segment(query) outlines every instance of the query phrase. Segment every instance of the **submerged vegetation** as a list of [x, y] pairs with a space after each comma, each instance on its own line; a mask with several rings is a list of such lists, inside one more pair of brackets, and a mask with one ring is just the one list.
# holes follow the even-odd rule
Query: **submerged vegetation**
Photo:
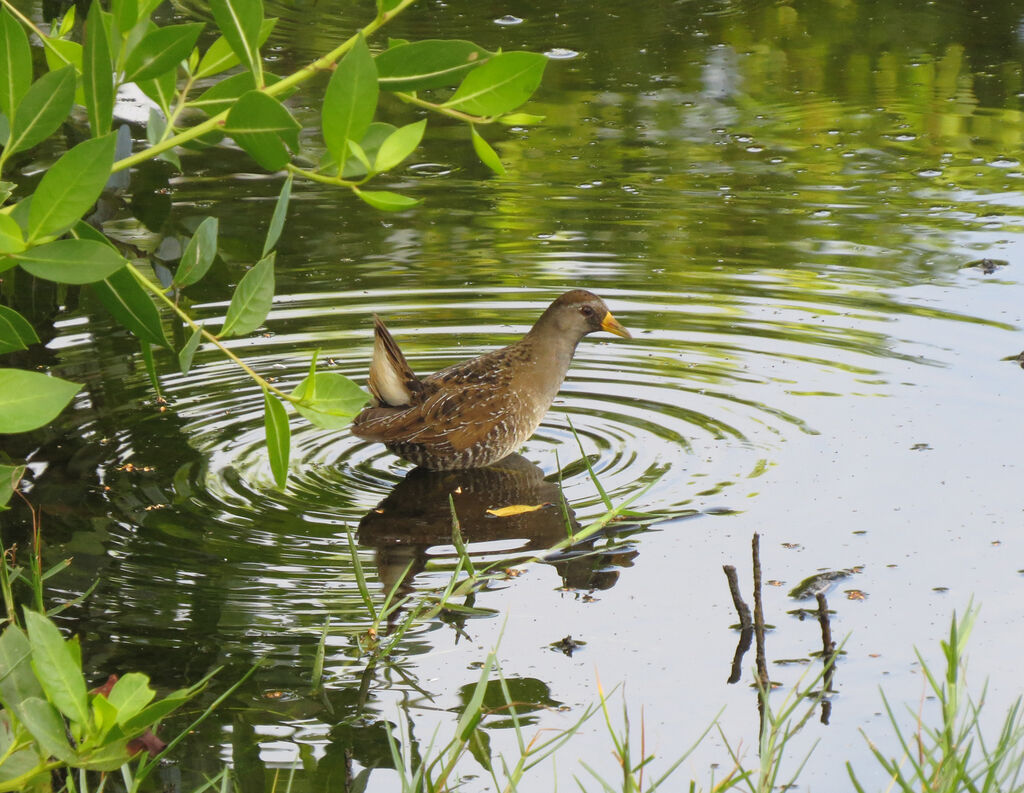
[[[504, 676], [494, 647], [480, 663], [477, 681], [469, 689], [449, 735], [439, 730], [426, 738], [415, 736], [412, 715], [405, 706], [385, 734], [392, 769], [403, 793], [440, 793], [460, 788], [469, 764], [485, 771], [497, 791], [520, 790], [530, 772], [549, 759], [582, 768], [574, 777], [580, 790], [631, 793], [680, 788], [679, 767], [716, 728], [732, 760], [719, 780], [690, 780], [688, 790], [745, 790], [762, 793], [795, 787], [810, 753], [797, 754], [794, 740], [829, 693], [828, 681], [837, 655], [833, 654], [811, 680], [801, 680], [777, 703], [769, 687], [759, 686], [761, 736], [754, 759], [732, 743], [717, 721], [707, 725], [675, 758], [649, 751], [642, 716], [638, 735], [625, 704], [618, 724], [599, 681], [597, 701], [572, 716], [570, 725], [556, 730], [537, 728], [530, 714], [537, 706], [521, 698], [515, 683]], [[8, 619], [0, 643], [0, 791], [79, 793], [103, 790], [147, 791], [157, 789], [151, 775], [164, 758], [175, 759], [175, 746], [244, 684], [246, 675], [211, 702], [166, 743], [154, 733], [162, 722], [210, 683], [218, 669], [186, 688], [158, 699], [145, 674], [131, 671], [89, 692], [78, 639], [64, 639], [50, 615], [26, 607], [19, 618], [17, 589], [27, 590], [30, 599], [59, 568], [42, 573], [38, 556], [21, 568], [4, 555], [0, 573]], [[942, 793], [1019, 793], [1024, 790], [1024, 703], [1020, 697], [1009, 706], [996, 740], [983, 734], [981, 716], [986, 689], [976, 701], [966, 687], [966, 643], [978, 611], [969, 606], [963, 617], [952, 617], [948, 640], [942, 642], [944, 670], [935, 670], [917, 653], [937, 706], [933, 722], [922, 712], [908, 711], [910, 725], [881, 693], [896, 738], [880, 745], [876, 736], [865, 736], [888, 781], [885, 789]], [[388, 593], [371, 593], [353, 539], [349, 544], [367, 619], [358, 639], [364, 674], [396, 662], [397, 641], [416, 623], [472, 601], [472, 593], [494, 576], [476, 568], [459, 536], [458, 520], [453, 514], [453, 538], [460, 559], [442, 591], [401, 596], [402, 579]], [[591, 756], [574, 759], [573, 737], [600, 712], [619, 776], [609, 777]], [[227, 766], [192, 792], [247, 790]], [[490, 733], [497, 724], [514, 734], [515, 756], [493, 750]], [[311, 677], [313, 694], [323, 689], [324, 652], [329, 623], [324, 626]], [[857, 793], [877, 789], [862, 783], [856, 768], [846, 765]], [[296, 768], [273, 784], [273, 790], [292, 790]], [[355, 789], [365, 789], [374, 768], [360, 770]], [[307, 757], [303, 771], [316, 773], [316, 762]]]

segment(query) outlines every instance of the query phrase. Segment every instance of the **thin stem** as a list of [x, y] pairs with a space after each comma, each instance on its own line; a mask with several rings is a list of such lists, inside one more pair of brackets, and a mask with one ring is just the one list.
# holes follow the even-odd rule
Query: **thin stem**
[[354, 188], [367, 182], [374, 174], [369, 174], [364, 178], [358, 181], [346, 180], [340, 177], [334, 177], [301, 168], [290, 163], [288, 163], [285, 168], [291, 173], [316, 182], [342, 187]]
[[433, 103], [423, 99], [413, 94], [402, 92], [395, 92], [395, 96], [405, 102], [437, 112], [459, 120], [477, 124], [488, 124], [493, 123], [495, 117], [482, 117], [469, 114], [453, 109], [442, 104]]
[[267, 389], [281, 398], [292, 403], [298, 403], [302, 400], [280, 390], [267, 381], [222, 343], [220, 339], [198, 324], [172, 300], [165, 293], [159, 286], [148, 279], [132, 264], [128, 262], [127, 267], [129, 271], [143, 287], [153, 294], [172, 310], [177, 316], [194, 330], [199, 331], [206, 340], [213, 344], [226, 356], [236, 364], [261, 386]]

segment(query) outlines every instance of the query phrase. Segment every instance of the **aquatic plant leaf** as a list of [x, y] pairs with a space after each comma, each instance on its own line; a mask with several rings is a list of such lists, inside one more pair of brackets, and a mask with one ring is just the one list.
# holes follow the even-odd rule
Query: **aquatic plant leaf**
[[34, 193], [29, 212], [27, 228], [27, 238], [29, 242], [48, 235], [60, 232], [74, 224], [95, 202], [104, 188], [114, 161], [116, 142], [116, 134], [107, 134], [102, 137], [86, 140], [64, 153], [45, 173]]
[[549, 501], [535, 505], [525, 505], [521, 504], [513, 505], [492, 509], [487, 509], [486, 513], [490, 514], [497, 517], [503, 517], [514, 516], [539, 510], [549, 505]]
[[[188, 102], [188, 106], [198, 109], [212, 116], [220, 113], [231, 108], [238, 98], [249, 91], [256, 90], [255, 80], [250, 72], [242, 72], [220, 80], [195, 99]], [[265, 71], [264, 76], [266, 86], [273, 85], [281, 80], [281, 77]]]
[[379, 94], [377, 68], [364, 39], [361, 34], [350, 51], [339, 63], [327, 86], [322, 109], [322, 133], [327, 148], [336, 163], [344, 163], [348, 156], [349, 141], [359, 141], [369, 128], [376, 110]]
[[302, 400], [296, 407], [299, 413], [316, 426], [325, 429], [340, 429], [346, 427], [368, 401], [368, 395], [355, 383], [342, 375], [331, 372], [312, 374], [303, 379], [293, 391], [291, 395]]
[[[44, 55], [48, 69], [52, 72], [61, 70], [69, 65], [73, 66], [78, 74], [80, 74], [83, 60], [83, 47], [80, 43], [61, 38], [47, 38], [45, 42]], [[75, 102], [84, 105], [84, 95], [81, 85], [77, 84], [75, 92]], [[62, 36], [67, 34], [62, 32]]]
[[365, 191], [356, 189], [354, 191], [360, 199], [376, 209], [386, 211], [398, 211], [410, 208], [421, 203], [422, 199], [416, 199], [388, 191]]
[[290, 452], [291, 431], [285, 406], [264, 387], [266, 443], [272, 472], [278, 489], [282, 490], [286, 487]]
[[86, 684], [82, 672], [80, 658], [72, 646], [73, 642], [65, 640], [54, 623], [44, 615], [25, 608], [24, 618], [32, 654], [32, 666], [40, 683], [48, 698], [66, 717], [83, 726], [88, 725], [89, 715]]
[[170, 25], [153, 29], [134, 47], [125, 64], [125, 81], [129, 82], [152, 79], [169, 72], [173, 72], [183, 60], [188, 58], [204, 26], [203, 22], [177, 25]]
[[246, 66], [254, 76], [258, 87], [263, 87], [262, 62], [259, 50], [264, 11], [262, 0], [211, 0], [210, 6], [219, 29], [240, 62]]
[[0, 305], [0, 353], [26, 349], [29, 344], [38, 343], [39, 339], [31, 324], [19, 313], [15, 310], [6, 306]]
[[224, 325], [219, 335], [223, 336], [242, 335], [253, 331], [263, 323], [271, 309], [274, 292], [274, 268], [275, 254], [273, 253], [259, 261], [241, 280], [236, 288], [229, 305]]
[[[0, 512], [8, 509], [7, 505], [13, 495], [15, 489], [23, 476], [25, 470], [25, 466], [13, 466], [4, 464], [0, 464]], [[6, 670], [10, 670], [9, 666], [5, 665], [5, 659], [1, 651], [0, 653], [0, 667]], [[0, 700], [3, 700], [3, 689], [0, 687]]]
[[11, 253], [17, 253], [23, 251], [26, 246], [21, 228], [15, 220], [8, 215], [4, 214], [0, 216], [0, 254]]
[[423, 137], [427, 121], [424, 119], [420, 121], [399, 128], [389, 135], [381, 144], [375, 158], [374, 170], [378, 172], [386, 171], [396, 166], [404, 160], [416, 149]]
[[66, 763], [74, 762], [75, 754], [67, 739], [65, 723], [57, 709], [49, 701], [36, 697], [30, 697], [22, 703], [18, 715], [23, 724], [44, 752]]
[[166, 337], [158, 310], [153, 300], [127, 268], [121, 268], [107, 278], [92, 284], [92, 288], [105, 307], [120, 324], [129, 330], [138, 338], [158, 346], [170, 348], [170, 344]]
[[171, 106], [175, 100], [176, 88], [176, 71], [169, 70], [152, 79], [142, 80], [137, 80], [136, 84], [143, 93], [157, 104], [166, 116], [171, 116]]
[[110, 8], [113, 19], [119, 30], [127, 31], [134, 27], [138, 19], [138, 14], [139, 10], [136, 0], [112, 0]]
[[[19, 626], [9, 623], [0, 636], [0, 667], [6, 671], [0, 678], [0, 698], [8, 706], [17, 710], [21, 702], [31, 697], [44, 697], [44, 692], [31, 667], [31, 649], [26, 633]], [[4, 482], [12, 487], [17, 469], [23, 470], [23, 466], [15, 467], [5, 466], [10, 470], [4, 477]]]
[[97, 2], [90, 4], [84, 34], [84, 43], [82, 81], [89, 121], [93, 137], [104, 135], [109, 131], [112, 119], [114, 102], [114, 76], [106, 28], [101, 15], [101, 5]]
[[519, 107], [530, 97], [539, 85], [547, 62], [546, 57], [538, 53], [524, 52], [499, 53], [469, 73], [452, 96], [443, 106], [483, 117], [497, 116]]
[[298, 135], [301, 126], [278, 100], [258, 90], [252, 90], [242, 95], [229, 112], [223, 132], [232, 136], [238, 145], [267, 170], [274, 171], [281, 169], [288, 163], [290, 156], [285, 147], [286, 142], [291, 151], [299, 151]]
[[74, 395], [81, 389], [82, 385], [36, 372], [17, 369], [0, 369], [0, 433], [12, 433], [27, 432], [49, 423], [64, 409]]
[[484, 138], [480, 135], [474, 126], [470, 125], [473, 146], [476, 153], [482, 163], [499, 176], [503, 176], [507, 173], [497, 154]]
[[149, 679], [144, 673], [130, 672], [120, 677], [106, 697], [116, 709], [118, 724], [124, 724], [136, 715], [154, 699], [155, 691], [151, 688]]
[[268, 229], [263, 251], [264, 256], [268, 255], [278, 242], [284, 225], [290, 200], [293, 179], [293, 175], [289, 173], [282, 186]]
[[470, 41], [429, 39], [410, 43], [401, 43], [378, 54], [375, 58], [381, 88], [390, 91], [413, 91], [455, 85], [472, 70], [491, 57], [492, 53]]
[[178, 268], [173, 278], [172, 285], [180, 288], [191, 285], [199, 281], [208, 271], [216, 256], [219, 227], [219, 222], [216, 217], [208, 216], [202, 221], [189, 241], [179, 263]]
[[[213, 42], [203, 55], [193, 76], [198, 79], [212, 76], [234, 67], [241, 62], [239, 56], [233, 49], [227, 38], [223, 34]], [[256, 40], [257, 47], [261, 46], [269, 36], [277, 22], [277, 18], [268, 18], [262, 20], [259, 34]], [[246, 73], [251, 77], [252, 72]]]
[[527, 113], [513, 113], [503, 115], [497, 120], [500, 124], [508, 126], [530, 126], [542, 123], [547, 116]]
[[200, 328], [196, 328], [189, 340], [178, 353], [179, 366], [182, 373], [187, 373], [191, 368], [194, 355], [202, 339], [202, 332]]
[[24, 95], [32, 83], [32, 62], [30, 45], [27, 34], [22, 26], [7, 9], [3, 8], [0, 12], [0, 73], [3, 77], [0, 81], [0, 112], [10, 118]]
[[67, 284], [81, 284], [99, 281], [108, 277], [126, 264], [126, 260], [114, 249], [97, 241], [84, 239], [61, 239], [32, 248], [16, 256], [21, 267], [36, 277]]
[[9, 138], [4, 150], [6, 155], [31, 148], [51, 135], [65, 119], [70, 111], [75, 98], [76, 74], [74, 66], [67, 66], [58, 70], [49, 72], [34, 83], [27, 91], [13, 114]]

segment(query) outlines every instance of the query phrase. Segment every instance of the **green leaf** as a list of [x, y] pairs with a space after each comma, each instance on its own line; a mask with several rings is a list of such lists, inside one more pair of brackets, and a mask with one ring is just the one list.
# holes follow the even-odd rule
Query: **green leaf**
[[175, 102], [176, 88], [176, 71], [169, 70], [153, 79], [136, 81], [137, 86], [149, 98], [159, 105], [165, 116], [170, 117], [171, 113], [171, 105]]
[[278, 489], [282, 490], [286, 487], [290, 452], [290, 444], [291, 432], [286, 409], [278, 399], [271, 395], [265, 386], [263, 390], [264, 396], [266, 441], [271, 468]]
[[83, 86], [91, 131], [94, 138], [106, 134], [110, 128], [112, 118], [114, 101], [114, 77], [106, 29], [101, 14], [101, 7], [99, 2], [90, 3], [84, 34], [83, 70], [82, 74]]
[[155, 697], [155, 691], [151, 688], [149, 679], [146, 675], [135, 672], [129, 672], [118, 679], [107, 698], [110, 703], [117, 709], [117, 723], [122, 725], [134, 717], [146, 707]]
[[99, 197], [108, 178], [114, 161], [116, 135], [112, 133], [99, 138], [86, 140], [63, 154], [44, 175], [34, 194], [30, 209], [27, 230], [29, 242], [51, 234], [62, 232], [80, 219]]
[[127, 267], [123, 267], [106, 278], [91, 285], [94, 291], [104, 306], [117, 321], [140, 339], [155, 345], [170, 348], [163, 327], [158, 309], [153, 300]]
[[[146, 128], [147, 140], [151, 145], [155, 145], [163, 140], [167, 126], [167, 122], [161, 110], [151, 106], [149, 110]], [[179, 156], [174, 149], [161, 151], [156, 157], [172, 164], [180, 171], [181, 167]]]
[[69, 7], [65, 15], [60, 19], [60, 23], [55, 35], [62, 37], [66, 36], [72, 31], [76, 17], [76, 7]]
[[271, 308], [274, 292], [274, 268], [275, 254], [272, 253], [259, 261], [241, 280], [236, 288], [229, 305], [224, 325], [219, 335], [224, 337], [249, 333], [257, 328], [264, 322]]
[[181, 62], [187, 58], [194, 47], [203, 28], [203, 23], [190, 23], [179, 25], [171, 25], [157, 28], [149, 32], [134, 48], [128, 58], [125, 67], [125, 82], [153, 79], [169, 71], [173, 72]]
[[138, 19], [138, 6], [136, 0], [112, 0], [111, 6], [111, 10], [119, 30], [126, 31], [134, 27]]
[[0, 111], [10, 119], [15, 109], [32, 83], [32, 62], [30, 46], [27, 34], [22, 26], [4, 7], [0, 12]]
[[193, 357], [202, 339], [202, 331], [198, 327], [193, 333], [188, 342], [182, 348], [178, 354], [179, 364], [182, 373], [187, 373], [192, 365]]
[[151, 344], [144, 339], [139, 339], [140, 349], [143, 359], [145, 369], [157, 398], [161, 396], [158, 376], [154, 357]]
[[[228, 41], [224, 36], [220, 36], [211, 45], [204, 54], [194, 75], [195, 79], [201, 79], [212, 76], [234, 67], [240, 63], [239, 57], [232, 49]], [[263, 19], [257, 41], [258, 46], [262, 46], [272, 31], [277, 21], [276, 18]], [[248, 72], [249, 76], [252, 77], [252, 73]], [[252, 87], [256, 87], [254, 82]]]
[[79, 239], [62, 239], [36, 247], [15, 256], [21, 267], [36, 277], [67, 284], [79, 284], [95, 282], [108, 277], [126, 264], [125, 260], [118, 252], [107, 245], [93, 240]]
[[398, 211], [410, 208], [421, 203], [422, 199], [415, 199], [389, 191], [364, 191], [353, 188], [356, 195], [366, 203], [378, 210], [387, 211]]
[[473, 146], [475, 151], [481, 162], [499, 176], [503, 176], [507, 173], [497, 154], [484, 138], [479, 134], [474, 125], [470, 125]]
[[[24, 473], [25, 466], [12, 466], [4, 464], [0, 464], [0, 511], [4, 511]], [[10, 667], [5, 665], [4, 659], [1, 651], [0, 654], [0, 669], [10, 670]], [[3, 697], [2, 688], [0, 688], [0, 701], [3, 701]], [[5, 678], [10, 675], [5, 675]]]
[[199, 281], [208, 271], [213, 262], [217, 252], [217, 246], [219, 223], [217, 217], [205, 217], [198, 227], [189, 242], [181, 259], [173, 280], [171, 284], [179, 288], [191, 285]]
[[22, 722], [44, 753], [66, 763], [73, 763], [75, 754], [67, 739], [65, 723], [55, 707], [45, 700], [37, 697], [32, 697], [24, 701], [19, 716]]
[[67, 66], [56, 71], [49, 72], [34, 83], [25, 94], [15, 111], [11, 121], [11, 129], [4, 155], [8, 156], [16, 152], [28, 149], [49, 137], [61, 124], [70, 112], [75, 96], [76, 74], [74, 66]]
[[263, 0], [211, 0], [210, 6], [219, 29], [240, 62], [248, 68], [255, 78], [257, 87], [263, 87], [262, 63], [259, 51], [260, 38], [263, 22]]
[[15, 220], [8, 214], [0, 214], [0, 254], [11, 253], [17, 253], [23, 251], [26, 246], [21, 228]]
[[[19, 713], [21, 703], [32, 697], [45, 697], [44, 693], [31, 667], [31, 649], [27, 635], [19, 626], [9, 623], [0, 636], [0, 669], [4, 670], [4, 674], [0, 675], [0, 700], [8, 707]], [[23, 467], [3, 466], [7, 470], [3, 475], [3, 482], [0, 486], [12, 489], [15, 483], [14, 477]]]
[[[375, 159], [381, 145], [398, 128], [393, 125], [381, 122], [372, 122], [359, 144], [359, 146], [367, 157]], [[350, 157], [346, 163], [341, 175], [346, 179], [358, 178], [368, 173], [367, 167], [356, 157]], [[320, 171], [333, 174], [337, 173], [337, 163], [328, 151], [324, 156], [319, 167]]]
[[[51, 72], [60, 70], [69, 65], [74, 66], [77, 73], [81, 73], [83, 57], [83, 47], [80, 43], [61, 38], [46, 38], [44, 52], [47, 67]], [[84, 96], [79, 85], [76, 92], [76, 101], [84, 105]]]
[[258, 90], [252, 90], [243, 95], [232, 108], [227, 117], [224, 132], [232, 136], [238, 145], [242, 148], [266, 170], [275, 171], [284, 167], [290, 159], [285, 143], [295, 152], [299, 149], [298, 134], [302, 127], [278, 100]]
[[0, 304], [0, 354], [13, 351], [26, 349], [29, 344], [38, 343], [39, 339], [31, 324], [15, 310]]
[[522, 113], [518, 113], [506, 114], [497, 119], [498, 123], [507, 126], [530, 126], [540, 124], [545, 120], [546, 116], [520, 112]]
[[498, 54], [468, 74], [451, 98], [442, 106], [483, 117], [497, 116], [521, 106], [533, 93], [540, 83], [547, 61], [544, 55], [527, 52], [510, 52]]
[[289, 173], [283, 184], [269, 225], [262, 256], [266, 256], [276, 246], [285, 222], [292, 189], [293, 175]]
[[71, 642], [65, 640], [54, 623], [43, 615], [26, 608], [24, 612], [26, 628], [32, 653], [32, 665], [48, 699], [68, 718], [84, 727], [89, 724], [89, 712], [87, 700], [87, 690], [80, 663], [71, 647]]
[[299, 413], [316, 426], [325, 429], [341, 429], [348, 425], [366, 403], [368, 399], [367, 394], [355, 383], [336, 372], [310, 374], [300, 382], [291, 395], [302, 400], [296, 407]]
[[399, 128], [383, 141], [377, 153], [374, 166], [375, 171], [380, 172], [389, 170], [405, 160], [418, 146], [423, 136], [427, 121], [423, 120]]
[[337, 163], [344, 163], [347, 158], [348, 140], [359, 141], [367, 131], [375, 113], [379, 94], [376, 66], [364, 39], [361, 34], [352, 49], [340, 62], [332, 75], [325, 93], [322, 111], [322, 130], [326, 147]]
[[[231, 108], [235, 101], [244, 94], [256, 88], [255, 81], [250, 72], [241, 72], [219, 81], [195, 99], [188, 102], [188, 106], [199, 110], [211, 116], [216, 115]], [[267, 86], [273, 85], [283, 79], [266, 71], [264, 77]]]
[[455, 85], [471, 71], [490, 58], [493, 54], [471, 42], [463, 40], [444, 40], [431, 39], [393, 46], [377, 55], [375, 59], [379, 76], [380, 88], [391, 91], [413, 91]]
[[36, 429], [52, 421], [66, 406], [74, 395], [83, 387], [78, 384], [36, 372], [17, 369], [0, 369], [0, 434], [25, 432]]

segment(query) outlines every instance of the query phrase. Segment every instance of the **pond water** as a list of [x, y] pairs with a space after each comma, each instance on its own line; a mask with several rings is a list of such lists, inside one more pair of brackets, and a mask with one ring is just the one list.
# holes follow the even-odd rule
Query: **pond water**
[[[494, 645], [517, 700], [538, 706], [528, 730], [569, 727], [602, 688], [618, 690], [662, 771], [721, 713], [721, 731], [755, 765], [758, 720], [750, 654], [738, 683], [728, 683], [739, 633], [722, 565], [735, 564], [749, 601], [751, 536], [760, 534], [769, 670], [781, 700], [818, 661], [819, 625], [798, 611], [815, 605], [790, 593], [806, 577], [839, 570], [827, 590], [835, 638], [845, 639], [827, 719], [812, 719], [794, 744], [790, 769], [818, 742], [797, 787], [837, 789], [846, 760], [873, 786], [885, 783], [859, 730], [897, 755], [878, 689], [899, 705], [929, 711], [916, 646], [935, 667], [953, 611], [981, 604], [968, 663], [975, 693], [986, 679], [992, 724], [1021, 691], [1018, 659], [1024, 647], [1024, 498], [1019, 354], [1024, 347], [1024, 171], [1018, 158], [1024, 123], [1024, 4], [1012, 2], [716, 2], [419, 5], [388, 27], [389, 36], [469, 38], [488, 48], [546, 51], [551, 60], [532, 110], [547, 116], [540, 127], [485, 130], [510, 172], [496, 179], [475, 160], [464, 128], [439, 122], [392, 186], [425, 201], [410, 212], [382, 215], [333, 190], [298, 183], [278, 260], [276, 303], [263, 331], [230, 344], [253, 368], [292, 388], [318, 349], [322, 367], [365, 382], [375, 313], [385, 319], [416, 371], [426, 373], [516, 339], [560, 291], [581, 286], [599, 293], [634, 338], [585, 338], [559, 399], [518, 460], [500, 470], [425, 477], [377, 446], [294, 419], [292, 475], [285, 493], [271, 488], [259, 389], [223, 357], [203, 348], [187, 377], [162, 360], [163, 407], [155, 401], [133, 340], [115, 329], [91, 293], [64, 296], [41, 364], [87, 387], [53, 429], [6, 443], [31, 461], [29, 497], [41, 510], [51, 559], [74, 556], [70, 570], [53, 579], [55, 599], [98, 588], [65, 616], [96, 676], [139, 669], [167, 688], [183, 685], [224, 664], [205, 703], [262, 657], [267, 663], [187, 741], [170, 773], [192, 780], [229, 760], [249, 792], [296, 768], [293, 790], [335, 790], [367, 768], [369, 791], [396, 790], [385, 734], [408, 730], [418, 751], [450, 735], [479, 664]], [[227, 149], [184, 157], [185, 176], [153, 166], [135, 174], [131, 212], [107, 229], [150, 247], [215, 214], [225, 242], [219, 276], [188, 292], [198, 318], [217, 325], [237, 278], [257, 259], [281, 179]], [[428, 593], [443, 585], [454, 566], [447, 498], [452, 491], [475, 560], [505, 560], [517, 573], [474, 597], [476, 610], [414, 625], [389, 663], [367, 669], [357, 642], [368, 621], [356, 586], [346, 533], [353, 531], [376, 597], [413, 565], [405, 591]], [[267, 6], [281, 21], [270, 44], [281, 74], [336, 45], [367, 12], [330, 3]], [[483, 514], [488, 507], [560, 501], [557, 471], [572, 518], [582, 526], [606, 511], [580, 450], [615, 504], [648, 487], [632, 506], [659, 519], [616, 523], [581, 547], [537, 563], [523, 560], [564, 538], [560, 510], [498, 520]], [[576, 758], [614, 779], [613, 746], [600, 720], [589, 722], [556, 762], [532, 771], [535, 791], [592, 779]], [[692, 778], [705, 788], [733, 766], [716, 733], [677, 772], [675, 790]], [[325, 693], [310, 693], [313, 660], [328, 620]], [[460, 769], [465, 791], [494, 789], [470, 757]], [[489, 731], [494, 749], [512, 753], [514, 733], [497, 717]], [[314, 88], [290, 100], [302, 115], [319, 113]], [[383, 111], [403, 124], [416, 112], [395, 102]], [[551, 646], [568, 636], [581, 645], [570, 654]]]

